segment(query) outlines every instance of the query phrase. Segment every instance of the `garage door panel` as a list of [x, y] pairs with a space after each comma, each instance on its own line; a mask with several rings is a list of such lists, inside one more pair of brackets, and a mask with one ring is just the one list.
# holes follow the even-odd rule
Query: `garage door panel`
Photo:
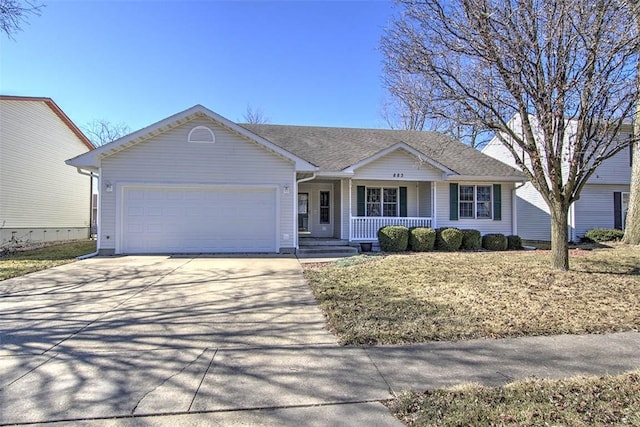
[[275, 190], [271, 188], [148, 188], [143, 190], [136, 188], [124, 189], [122, 253], [179, 253], [234, 252], [274, 252], [276, 248], [276, 197]]

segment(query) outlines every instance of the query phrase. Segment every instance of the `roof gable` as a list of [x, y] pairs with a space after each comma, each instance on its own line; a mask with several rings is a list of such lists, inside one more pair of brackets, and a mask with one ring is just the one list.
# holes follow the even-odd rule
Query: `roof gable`
[[116, 140], [97, 148], [91, 152], [76, 157], [67, 161], [67, 164], [78, 167], [91, 168], [98, 168], [102, 158], [112, 155], [147, 140], [199, 117], [206, 117], [228, 129], [242, 136], [295, 163], [297, 170], [306, 171], [315, 171], [317, 167], [300, 157], [248, 130], [200, 105], [197, 105]]
[[421, 162], [424, 162], [439, 170], [445, 174], [456, 174], [453, 171], [433, 160], [427, 157], [422, 153], [403, 142], [399, 142], [387, 148], [386, 148], [371, 156], [362, 160], [354, 165], [349, 167], [344, 170], [346, 172], [352, 172], [388, 155], [394, 152], [402, 150], [415, 157]]

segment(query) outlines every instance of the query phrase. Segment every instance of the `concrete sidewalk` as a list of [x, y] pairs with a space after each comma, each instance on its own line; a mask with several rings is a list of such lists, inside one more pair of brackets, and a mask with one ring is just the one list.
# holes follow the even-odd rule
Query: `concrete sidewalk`
[[343, 347], [336, 342], [301, 275], [300, 266], [295, 259], [129, 257], [89, 260], [6, 281], [0, 285], [0, 425], [57, 423], [89, 426], [206, 425], [351, 425], [402, 426], [380, 402], [407, 388], [422, 390], [470, 382], [498, 385], [516, 378], [614, 374], [640, 368], [640, 333], [624, 333], [603, 335], [535, 337], [500, 340], [478, 340], [453, 343], [439, 342], [407, 346]]

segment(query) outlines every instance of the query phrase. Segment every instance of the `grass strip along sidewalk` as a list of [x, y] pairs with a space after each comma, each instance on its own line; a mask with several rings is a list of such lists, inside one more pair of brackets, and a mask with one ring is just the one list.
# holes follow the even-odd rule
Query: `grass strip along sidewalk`
[[640, 371], [622, 375], [599, 377], [577, 377], [560, 380], [546, 380], [534, 379], [519, 381], [500, 387], [484, 387], [477, 385], [465, 385], [446, 389], [422, 392], [407, 392], [386, 403], [392, 413], [409, 426], [500, 426], [504, 425], [523, 426], [583, 426], [640, 425]]
[[46, 269], [74, 261], [76, 257], [96, 251], [96, 242], [92, 240], [84, 240], [57, 244], [45, 247], [29, 250], [14, 252], [4, 256], [0, 257], [0, 280], [3, 280], [24, 275], [33, 272]]

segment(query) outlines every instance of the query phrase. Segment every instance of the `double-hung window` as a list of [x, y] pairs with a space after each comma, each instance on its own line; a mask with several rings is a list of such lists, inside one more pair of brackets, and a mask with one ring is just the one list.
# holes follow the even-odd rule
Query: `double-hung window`
[[492, 219], [492, 186], [472, 185], [459, 185], [459, 218]]
[[398, 216], [398, 188], [368, 188], [366, 190], [366, 216], [379, 216], [394, 217]]

